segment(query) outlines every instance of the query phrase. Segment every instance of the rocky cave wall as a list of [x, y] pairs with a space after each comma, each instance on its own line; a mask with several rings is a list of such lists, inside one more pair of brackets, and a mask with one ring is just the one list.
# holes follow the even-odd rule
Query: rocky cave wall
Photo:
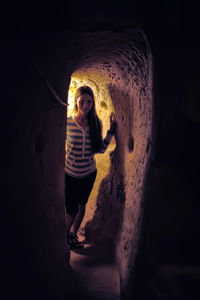
[[[86, 225], [86, 234], [97, 233], [111, 241], [120, 273], [122, 294], [126, 294], [132, 284], [131, 279], [137, 249], [142, 216], [143, 196], [145, 185], [145, 179], [151, 154], [152, 134], [152, 58], [149, 45], [143, 32], [139, 29], [118, 32], [108, 31], [96, 33], [69, 33], [65, 35], [44, 36], [38, 41], [31, 40], [22, 41], [19, 48], [20, 58], [24, 56], [21, 67], [25, 69], [23, 85], [17, 93], [13, 94], [12, 99], [15, 106], [10, 116], [10, 121], [7, 160], [5, 171], [4, 181], [12, 186], [11, 190], [6, 183], [5, 193], [8, 199], [7, 209], [11, 214], [26, 248], [30, 250], [29, 255], [37, 270], [43, 278], [54, 280], [54, 289], [62, 293], [60, 286], [63, 282], [61, 277], [65, 272], [67, 247], [65, 233], [64, 182], [64, 147], [66, 116], [66, 108], [55, 99], [46, 85], [44, 79], [33, 64], [36, 60], [31, 60], [31, 47], [49, 80], [62, 99], [66, 101], [69, 84], [72, 75], [87, 81], [89, 85], [93, 86], [99, 103], [99, 113], [101, 118], [100, 108], [104, 107], [102, 115], [108, 117], [110, 111], [114, 110], [117, 119], [116, 146], [108, 151], [104, 156], [110, 164], [106, 174], [97, 158], [98, 170], [102, 177], [96, 190], [96, 200], [94, 210], [94, 216]], [[104, 133], [109, 124], [104, 122]], [[16, 43], [12, 41], [13, 45], [17, 48]]]
[[[83, 41], [79, 40], [80, 45], [86, 45], [75, 62], [75, 71], [73, 75], [79, 80], [84, 80], [95, 92], [97, 103], [97, 111], [104, 124], [104, 135], [108, 126], [108, 119], [111, 111], [115, 111], [117, 122], [117, 129], [115, 137], [116, 145], [112, 145], [105, 154], [96, 155], [98, 173], [98, 177], [88, 205], [88, 210], [93, 210], [88, 221], [86, 215], [86, 234], [89, 238], [96, 239], [102, 238], [112, 245], [111, 251], [116, 259], [120, 272], [122, 294], [127, 293], [137, 251], [142, 214], [143, 194], [146, 173], [151, 152], [152, 134], [152, 58], [150, 49], [144, 34], [140, 29], [132, 32], [128, 30], [122, 33], [104, 32], [93, 35], [89, 33], [83, 36]], [[82, 48], [77, 44], [78, 49]]]

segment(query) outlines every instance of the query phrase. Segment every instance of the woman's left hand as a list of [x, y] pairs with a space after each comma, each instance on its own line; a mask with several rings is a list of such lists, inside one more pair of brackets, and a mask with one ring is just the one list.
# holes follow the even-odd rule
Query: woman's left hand
[[115, 130], [116, 120], [116, 118], [114, 112], [111, 112], [110, 117], [110, 127], [109, 131], [113, 134]]

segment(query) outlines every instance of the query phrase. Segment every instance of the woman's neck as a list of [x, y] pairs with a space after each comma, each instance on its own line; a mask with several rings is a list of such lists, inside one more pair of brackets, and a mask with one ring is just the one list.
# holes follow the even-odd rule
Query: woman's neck
[[79, 112], [78, 111], [75, 115], [75, 118], [81, 121], [87, 121], [88, 120], [88, 116], [85, 114], [83, 114]]
[[80, 113], [77, 112], [74, 116], [76, 121], [81, 127], [86, 128], [88, 125], [88, 116], [84, 114], [84, 115]]

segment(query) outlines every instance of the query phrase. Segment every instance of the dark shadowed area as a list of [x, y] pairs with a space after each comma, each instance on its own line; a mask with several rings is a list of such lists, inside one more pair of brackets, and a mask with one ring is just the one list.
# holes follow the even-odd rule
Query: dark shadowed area
[[[102, 64], [104, 56], [110, 58], [111, 68], [103, 72], [105, 92], [111, 96], [103, 107], [107, 107], [111, 100], [118, 113], [119, 125], [118, 140], [120, 147], [111, 156], [112, 167], [109, 175], [100, 186], [102, 193], [98, 195], [97, 206], [103, 208], [86, 227], [88, 236], [93, 236], [93, 229], [111, 239], [116, 251], [116, 264], [120, 272], [121, 288], [121, 299], [171, 299], [194, 299], [200, 297], [200, 224], [199, 220], [200, 206], [200, 188], [199, 184], [200, 152], [199, 134], [200, 130], [200, 62], [199, 53], [200, 47], [198, 10], [195, 3], [183, 3], [179, 0], [171, 1], [126, 1], [122, 2], [104, 1], [100, 3], [88, 1], [80, 2], [32, 3], [22, 4], [10, 1], [1, 5], [1, 94], [1, 201], [0, 208], [2, 288], [0, 292], [0, 298], [5, 299], [74, 299], [73, 289], [75, 280], [84, 296], [88, 296], [81, 281], [68, 265], [68, 250], [65, 238], [65, 229], [62, 192], [63, 188], [62, 169], [64, 150], [64, 137], [65, 111], [55, 100], [33, 64], [33, 53], [39, 58], [49, 79], [63, 101], [65, 102], [71, 74], [78, 70], [80, 78], [86, 70], [90, 71]], [[143, 111], [143, 117], [148, 109], [139, 103], [126, 80], [126, 71], [121, 70], [122, 86], [117, 86], [117, 79], [111, 76], [116, 65], [112, 64], [112, 56], [109, 51], [112, 37], [116, 35], [116, 49], [122, 49], [124, 54], [130, 45], [124, 41], [125, 32], [134, 32], [129, 36], [136, 50], [145, 53], [143, 38], [136, 38], [134, 30], [139, 27], [145, 32], [153, 59], [152, 120], [152, 132], [148, 144], [144, 128], [148, 127], [144, 121], [140, 124], [137, 109]], [[151, 150], [142, 198], [132, 206], [128, 186], [134, 186], [133, 201], [136, 197], [137, 179], [143, 178], [140, 173], [144, 160], [143, 150], [136, 152], [140, 144]], [[122, 166], [132, 160], [132, 155], [138, 157], [137, 171], [131, 178], [122, 167], [118, 173], [118, 158]], [[135, 216], [126, 223], [124, 219], [126, 209], [134, 212], [137, 203], [142, 203], [142, 213]], [[139, 82], [134, 91], [142, 91], [139, 98], [147, 100], [148, 87], [145, 91], [139, 78], [132, 70], [134, 80]], [[106, 213], [106, 204], [102, 195], [105, 195], [112, 205], [112, 218], [100, 224]], [[90, 51], [90, 57], [94, 52], [94, 59], [87, 64], [84, 59], [86, 50]], [[136, 224], [140, 224], [136, 242], [132, 237]], [[103, 49], [99, 55], [96, 50], [102, 36]], [[119, 102], [126, 97], [129, 104], [134, 97], [133, 107]], [[99, 85], [99, 79], [95, 72], [89, 78]], [[111, 189], [116, 196], [116, 206], [109, 194]], [[116, 224], [115, 228], [107, 231], [106, 223], [110, 229], [111, 223]], [[121, 110], [128, 112], [121, 119]], [[128, 205], [125, 210], [125, 191]], [[133, 166], [128, 163], [127, 171]], [[147, 55], [144, 64], [149, 62]], [[123, 46], [117, 43], [123, 40]], [[122, 261], [122, 252], [126, 258]], [[129, 123], [130, 117], [133, 122], [125, 127]], [[116, 223], [116, 216], [121, 220]], [[129, 178], [124, 182], [125, 175]]]

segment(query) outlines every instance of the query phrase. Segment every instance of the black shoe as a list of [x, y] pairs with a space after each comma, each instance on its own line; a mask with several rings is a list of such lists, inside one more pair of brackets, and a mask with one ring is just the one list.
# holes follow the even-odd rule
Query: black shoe
[[78, 240], [78, 239], [77, 235], [71, 232], [70, 233], [67, 237], [67, 240], [70, 247], [70, 249], [82, 249], [84, 246], [84, 244]]

